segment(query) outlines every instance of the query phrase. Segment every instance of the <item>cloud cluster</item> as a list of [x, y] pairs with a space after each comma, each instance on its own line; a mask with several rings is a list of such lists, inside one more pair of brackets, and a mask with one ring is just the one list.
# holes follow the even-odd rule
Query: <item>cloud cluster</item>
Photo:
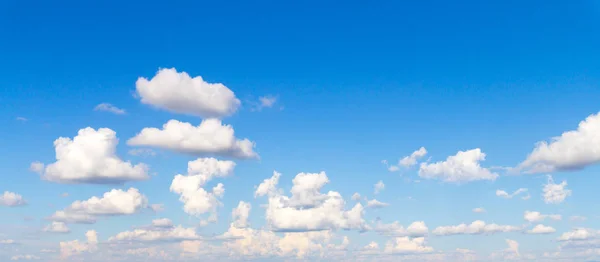
[[60, 250], [60, 254], [63, 259], [66, 259], [72, 256], [77, 255], [84, 253], [93, 252], [97, 250], [98, 242], [97, 232], [93, 230], [90, 230], [85, 233], [87, 241], [85, 242], [81, 242], [78, 240], [59, 242]]
[[426, 179], [438, 179], [445, 182], [460, 183], [482, 180], [495, 180], [498, 176], [498, 174], [492, 172], [488, 169], [480, 166], [480, 162], [485, 160], [485, 154], [478, 148], [466, 151], [459, 151], [455, 156], [450, 156], [444, 161], [433, 163], [421, 163], [419, 171], [419, 176]]
[[268, 195], [268, 204], [266, 208], [266, 218], [268, 226], [274, 231], [295, 232], [340, 229], [365, 229], [365, 222], [363, 218], [364, 208], [359, 202], [351, 210], [344, 210], [345, 202], [339, 193], [334, 191], [330, 191], [325, 194], [319, 192], [325, 184], [329, 183], [329, 179], [324, 172], [318, 173], [299, 173], [293, 180], [293, 186], [291, 190], [291, 196], [285, 196], [276, 188], [280, 175], [275, 171], [273, 177], [264, 181], [257, 188], [255, 195], [260, 196]]
[[102, 197], [98, 197], [94, 196], [87, 200], [83, 201], [76, 201], [66, 208], [64, 210], [55, 212], [50, 218], [53, 221], [69, 223], [81, 223], [88, 224], [95, 223], [98, 216], [107, 216], [130, 215], [140, 211], [148, 206], [148, 199], [135, 188], [131, 188], [126, 191], [118, 189], [114, 189], [108, 192], [104, 193]]
[[548, 175], [547, 178], [547, 184], [544, 185], [543, 190], [543, 198], [546, 204], [559, 204], [563, 202], [567, 197], [571, 195], [572, 191], [566, 188], [567, 184], [567, 180], [563, 181], [559, 184], [555, 184], [552, 176]]
[[220, 119], [205, 119], [197, 126], [176, 120], [170, 120], [163, 125], [162, 129], [154, 128], [144, 128], [134, 137], [128, 140], [128, 144], [134, 146], [149, 146], [167, 149], [177, 152], [194, 155], [215, 155], [245, 159], [252, 158], [257, 158], [258, 154], [254, 151], [255, 143], [247, 139], [239, 139], [235, 137], [234, 130], [230, 125], [223, 125]]
[[211, 212], [212, 216], [216, 216], [216, 208], [221, 204], [218, 198], [222, 197], [224, 193], [224, 185], [220, 183], [213, 187], [211, 192], [206, 191], [203, 187], [207, 182], [217, 177], [226, 177], [232, 175], [236, 163], [229, 161], [223, 161], [212, 158], [198, 158], [200, 159], [188, 162], [188, 171], [187, 175], [183, 175], [179, 174], [174, 177], [170, 187], [171, 191], [180, 195], [180, 201], [184, 203], [184, 211], [191, 215], [199, 215]]
[[73, 139], [64, 137], [57, 138], [54, 143], [57, 161], [45, 167], [38, 162], [32, 163], [31, 169], [40, 173], [43, 179], [53, 182], [60, 183], [82, 183], [105, 184], [116, 184], [128, 181], [134, 181], [145, 180], [149, 178], [147, 173], [148, 167], [144, 164], [140, 164], [134, 165], [129, 162], [122, 161], [115, 153], [118, 140], [114, 131], [108, 128], [101, 128], [97, 130], [89, 127], [79, 130], [77, 135]]

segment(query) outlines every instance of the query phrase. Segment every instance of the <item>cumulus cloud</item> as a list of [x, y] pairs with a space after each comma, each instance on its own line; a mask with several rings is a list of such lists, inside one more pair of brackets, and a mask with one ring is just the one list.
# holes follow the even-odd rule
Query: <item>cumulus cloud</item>
[[[116, 184], [128, 181], [134, 181], [145, 180], [149, 178], [147, 174], [148, 167], [144, 164], [140, 164], [134, 165], [130, 162], [126, 162], [120, 159], [116, 154], [116, 148], [118, 141], [116, 134], [113, 130], [106, 128], [94, 129], [89, 127], [79, 130], [78, 135], [73, 138], [59, 137], [54, 143], [57, 161], [45, 167], [45, 170], [39, 172], [43, 179], [53, 182], [62, 183], [79, 183]], [[40, 162], [34, 162], [30, 168], [40, 171]]]
[[512, 232], [521, 230], [521, 228], [516, 226], [505, 225], [491, 224], [487, 224], [483, 221], [477, 220], [468, 225], [463, 223], [455, 226], [442, 226], [438, 227], [431, 232], [436, 235], [448, 235], [471, 234], [471, 235], [478, 234], [491, 234], [503, 232]]
[[164, 229], [137, 229], [130, 231], [121, 232], [114, 236], [109, 238], [109, 242], [127, 241], [134, 242], [156, 242], [161, 241], [168, 242], [200, 239], [202, 237], [199, 236], [194, 228], [185, 228], [181, 226], [177, 226]]
[[385, 189], [385, 185], [381, 180], [375, 184], [374, 187], [374, 193], [377, 194], [384, 190]]
[[211, 212], [212, 216], [216, 216], [216, 208], [222, 204], [218, 199], [224, 195], [224, 185], [220, 183], [213, 187], [211, 192], [206, 191], [203, 187], [206, 183], [214, 178], [230, 176], [233, 172], [235, 165], [234, 161], [221, 161], [214, 158], [200, 158], [196, 160], [188, 162], [188, 175], [183, 175], [179, 174], [175, 176], [170, 187], [170, 191], [180, 195], [179, 199], [184, 205], [183, 210], [190, 215], [199, 215]]
[[561, 220], [562, 218], [562, 216], [557, 214], [546, 215], [539, 213], [541, 212], [533, 211], [525, 211], [524, 214], [524, 219], [528, 221], [529, 222], [540, 222], [546, 219], [547, 218], [554, 220]]
[[389, 204], [387, 203], [381, 202], [375, 199], [374, 199], [367, 201], [367, 207], [370, 208], [381, 208], [389, 206]]
[[421, 237], [416, 238], [402, 237], [396, 237], [386, 243], [384, 251], [385, 253], [396, 254], [424, 253], [433, 251], [433, 248], [425, 245], [425, 238]]
[[399, 237], [407, 237], [405, 236], [414, 237], [421, 237], [427, 235], [429, 230], [424, 221], [416, 221], [412, 223], [406, 228], [401, 225], [398, 221], [394, 221], [396, 222], [386, 224], [379, 222], [373, 227], [374, 231], [386, 236]]
[[600, 151], [596, 149], [600, 148], [600, 112], [589, 116], [584, 120], [579, 123], [577, 130], [568, 131], [557, 137], [552, 138], [550, 142], [546, 141], [538, 142], [533, 150], [527, 157], [518, 167], [519, 170], [523, 170], [528, 173], [534, 173], [560, 171], [570, 171], [583, 169], [587, 166], [600, 162]]
[[1, 195], [0, 196], [0, 206], [4, 206], [13, 207], [26, 205], [27, 203], [22, 196], [18, 194], [13, 192], [6, 191]]
[[511, 194], [510, 194], [503, 190], [497, 190], [495, 195], [506, 199], [510, 199], [522, 193], [525, 193], [529, 190], [526, 188], [519, 188]]
[[127, 112], [123, 109], [121, 109], [109, 103], [100, 103], [102, 104], [98, 104], [94, 109], [96, 111], [102, 111], [109, 112], [115, 114], [121, 115], [126, 113]]
[[152, 221], [152, 227], [161, 228], [169, 228], [173, 227], [173, 224], [171, 220], [167, 218], [164, 218], [160, 219], [156, 219]]
[[484, 213], [487, 211], [483, 208], [479, 207], [480, 208], [474, 208], [472, 211], [475, 213]]
[[251, 208], [251, 204], [243, 201], [240, 201], [237, 207], [232, 211], [232, 215], [233, 225], [234, 226], [238, 228], [244, 228], [249, 226], [249, 224], [248, 219]]
[[419, 176], [428, 179], [439, 179], [445, 182], [460, 183], [482, 180], [495, 180], [498, 176], [498, 174], [492, 172], [488, 169], [480, 166], [480, 162], [485, 160], [486, 155], [478, 148], [466, 151], [459, 151], [455, 156], [450, 156], [444, 161], [429, 164], [427, 163], [421, 163], [419, 171]]
[[411, 167], [417, 164], [418, 160], [425, 156], [427, 154], [427, 150], [423, 147], [420, 148], [409, 155], [404, 157], [399, 160], [397, 165], [389, 165], [387, 161], [388, 160], [383, 160], [382, 163], [387, 166], [389, 171], [392, 172], [398, 171], [400, 168], [400, 166], [407, 168]]
[[263, 96], [259, 97], [258, 102], [252, 102], [253, 105], [251, 109], [253, 111], [262, 111], [262, 109], [267, 108], [271, 108], [276, 104], [278, 100], [278, 96], [269, 95], [265, 95], [267, 96]]
[[151, 105], [172, 112], [198, 116], [205, 118], [218, 118], [228, 116], [236, 112], [241, 103], [240, 101], [231, 90], [221, 83], [209, 83], [205, 81], [200, 76], [192, 77], [184, 72], [179, 73], [174, 67], [170, 69], [160, 69], [152, 79], [141, 77], [136, 81], [136, 91], [142, 103]]
[[353, 201], [360, 201], [361, 197], [362, 196], [358, 193], [354, 193], [351, 198]]
[[339, 193], [334, 191], [330, 191], [325, 194], [319, 192], [324, 185], [329, 183], [329, 179], [324, 172], [318, 173], [299, 173], [293, 180], [293, 186], [291, 190], [291, 196], [282, 195], [281, 190], [275, 190], [280, 174], [275, 171], [272, 178], [264, 181], [257, 188], [255, 195], [260, 196], [268, 195], [268, 204], [266, 208], [266, 218], [268, 226], [275, 231], [294, 232], [328, 230], [331, 229], [365, 229], [365, 222], [363, 218], [364, 210], [363, 206], [359, 202], [351, 210], [344, 210], [345, 202]]
[[584, 240], [595, 238], [599, 236], [599, 232], [595, 230], [586, 228], [577, 228], [573, 230], [568, 232], [563, 233], [558, 239], [560, 241]]
[[43, 228], [44, 233], [45, 232], [56, 233], [69, 233], [70, 231], [70, 230], [64, 222], [59, 222], [53, 221], [52, 223]]
[[255, 143], [247, 139], [239, 139], [235, 137], [234, 130], [231, 125], [223, 125], [220, 119], [204, 119], [198, 126], [193, 126], [192, 124], [175, 120], [170, 120], [163, 125], [162, 129], [154, 128], [144, 128], [134, 137], [128, 140], [128, 144], [134, 146], [150, 146], [162, 148], [193, 155], [217, 155], [244, 159], [253, 158], [258, 158], [258, 154], [254, 151]]
[[64, 210], [55, 212], [50, 218], [52, 221], [71, 223], [86, 223], [88, 224], [95, 223], [96, 217], [101, 216], [131, 215], [140, 211], [148, 206], [148, 199], [135, 188], [131, 188], [126, 191], [119, 189], [114, 189], [108, 192], [104, 193], [102, 197], [98, 197], [94, 196], [87, 200], [83, 201], [76, 201], [66, 208]]
[[86, 231], [87, 242], [82, 242], [78, 240], [60, 242], [60, 253], [62, 258], [65, 259], [75, 255], [80, 255], [78, 254], [93, 252], [97, 250], [98, 239], [97, 238], [97, 232], [93, 230]]
[[548, 234], [556, 232], [557, 231], [553, 228], [549, 226], [546, 226], [542, 224], [538, 224], [532, 229], [527, 231], [528, 234]]
[[555, 184], [552, 176], [548, 175], [547, 178], [547, 184], [544, 185], [543, 190], [543, 198], [546, 204], [559, 204], [563, 202], [566, 198], [571, 195], [572, 191], [566, 188], [567, 184], [566, 180], [559, 184]]

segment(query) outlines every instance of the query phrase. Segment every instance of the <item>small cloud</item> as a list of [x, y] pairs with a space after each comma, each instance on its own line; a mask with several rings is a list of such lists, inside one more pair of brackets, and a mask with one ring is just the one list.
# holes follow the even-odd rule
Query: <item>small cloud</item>
[[156, 152], [154, 150], [147, 148], [140, 148], [138, 149], [132, 149], [128, 151], [128, 154], [135, 156], [141, 156], [145, 157], [156, 156]]
[[121, 109], [109, 103], [101, 103], [94, 108], [95, 111], [104, 111], [109, 112], [120, 115], [124, 114], [127, 112], [123, 109]]
[[475, 213], [484, 213], [486, 212], [484, 208], [478, 207], [480, 208], [474, 208], [472, 211]]
[[65, 192], [60, 195], [62, 197], [68, 197], [69, 195], [69, 193]]
[[28, 121], [28, 119], [24, 117], [16, 117], [16, 119], [17, 121], [26, 122]]
[[384, 190], [385, 186], [385, 184], [380, 180], [379, 182], [374, 185], [374, 193], [377, 194], [382, 191]]
[[[251, 110], [253, 111], [257, 111], [258, 112], [265, 108], [273, 108], [275, 104], [276, 104], [278, 100], [278, 96], [269, 95], [265, 95], [267, 96], [263, 96], [259, 97], [258, 102], [254, 102], [251, 104], [255, 104]], [[283, 108], [281, 105], [280, 110], [283, 110]]]
[[159, 212], [164, 211], [165, 207], [164, 209], [164, 204], [151, 204], [150, 207], [154, 212]]

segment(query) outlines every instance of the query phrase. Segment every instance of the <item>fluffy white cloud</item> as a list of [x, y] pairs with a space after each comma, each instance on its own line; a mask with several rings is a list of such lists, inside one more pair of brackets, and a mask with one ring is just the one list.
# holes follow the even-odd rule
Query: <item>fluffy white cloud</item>
[[22, 260], [39, 260], [40, 258], [40, 257], [34, 255], [28, 254], [26, 255], [16, 255], [11, 257], [11, 260], [15, 261]]
[[167, 218], [164, 218], [160, 219], [156, 219], [152, 221], [152, 226], [156, 228], [169, 228], [173, 227], [173, 224], [171, 220]]
[[121, 109], [109, 103], [100, 103], [102, 104], [98, 104], [94, 109], [96, 111], [104, 111], [112, 113], [121, 115], [126, 113], [127, 112], [123, 109]]
[[98, 242], [97, 235], [96, 231], [92, 230], [86, 231], [87, 242], [81, 242], [78, 240], [68, 241], [64, 242], [60, 242], [60, 253], [62, 258], [65, 259], [70, 257], [76, 255], [86, 252], [92, 252], [96, 250]]
[[370, 208], [381, 208], [389, 206], [389, 204], [388, 203], [384, 203], [379, 201], [375, 199], [373, 199], [368, 201], [367, 202], [367, 207]]
[[146, 242], [165, 241], [167, 242], [174, 241], [193, 240], [200, 239], [200, 237], [196, 232], [195, 228], [185, 228], [181, 226], [178, 226], [165, 229], [137, 229], [130, 231], [121, 232], [114, 236], [109, 238], [109, 242], [125, 241]]
[[567, 184], [566, 180], [559, 184], [555, 184], [552, 176], [548, 175], [547, 182], [543, 188], [543, 198], [546, 204], [559, 204], [563, 202], [566, 198], [571, 195], [572, 191], [566, 188]]
[[240, 201], [237, 207], [232, 211], [232, 215], [233, 225], [234, 226], [238, 228], [244, 228], [249, 226], [248, 219], [251, 208], [251, 204], [243, 201]]
[[487, 211], [483, 208], [479, 207], [480, 208], [474, 208], [472, 211], [475, 213], [484, 213]]
[[[78, 135], [73, 138], [59, 137], [54, 143], [57, 162], [48, 165], [43, 172], [40, 172], [43, 179], [54, 182], [61, 183], [98, 183], [102, 184], [109, 183], [122, 183], [128, 181], [134, 181], [145, 180], [149, 178], [147, 174], [147, 166], [143, 164], [132, 165], [130, 162], [125, 162], [118, 157], [115, 152], [118, 141], [116, 134], [113, 130], [106, 128], [94, 129], [89, 127], [79, 130]], [[32, 163], [32, 169], [37, 170], [41, 169], [38, 162]]]
[[492, 172], [488, 169], [480, 166], [480, 162], [485, 160], [485, 154], [478, 148], [466, 151], [459, 151], [455, 156], [450, 156], [444, 161], [429, 164], [427, 163], [421, 163], [419, 171], [419, 176], [428, 179], [439, 179], [445, 182], [461, 183], [482, 180], [495, 180], [498, 176], [498, 174]]
[[417, 160], [423, 157], [427, 154], [427, 151], [423, 146], [409, 155], [401, 159], [400, 159], [398, 164], [405, 167], [409, 167], [413, 166], [417, 164]]
[[435, 235], [447, 235], [470, 234], [490, 234], [502, 232], [512, 232], [521, 230], [521, 228], [516, 226], [505, 225], [491, 224], [487, 224], [483, 221], [477, 220], [468, 225], [463, 223], [455, 226], [441, 226], [432, 231]]
[[377, 182], [374, 186], [374, 193], [377, 194], [384, 190], [385, 189], [385, 185], [381, 180]]
[[580, 122], [577, 130], [573, 130], [565, 132], [560, 136], [552, 138], [550, 142], [544, 141], [538, 142], [533, 150], [523, 162], [519, 165], [518, 169], [531, 173], [578, 170], [590, 165], [600, 162], [600, 150], [596, 150], [600, 147], [600, 112], [589, 116], [584, 120]]
[[416, 221], [412, 223], [405, 229], [399, 222], [395, 221], [395, 222], [389, 224], [377, 223], [373, 228], [373, 230], [381, 234], [386, 236], [403, 237], [407, 236], [414, 237], [421, 237], [427, 235], [428, 231], [428, 228], [424, 222], [425, 221]]
[[235, 167], [235, 163], [231, 161], [221, 161], [214, 158], [200, 158], [196, 160], [188, 162], [188, 173], [186, 176], [179, 174], [175, 176], [170, 187], [170, 191], [180, 195], [180, 201], [184, 203], [184, 211], [189, 214], [194, 215], [199, 215], [211, 212], [213, 216], [216, 216], [216, 208], [222, 204], [218, 199], [224, 195], [224, 186], [220, 183], [213, 187], [211, 192], [206, 191], [203, 187], [207, 182], [217, 177], [226, 177], [231, 175]]
[[571, 190], [566, 189], [567, 185], [566, 179], [559, 184], [555, 184], [553, 179], [551, 175], [548, 175], [548, 183], [544, 185], [542, 197], [543, 197], [546, 204], [559, 204], [563, 202], [567, 197], [571, 195]]
[[320, 192], [321, 188], [330, 181], [324, 172], [318, 173], [299, 173], [293, 180], [293, 186], [289, 197], [282, 194], [281, 191], [276, 189], [277, 184], [280, 174], [275, 171], [273, 177], [262, 182], [257, 188], [255, 195], [260, 196], [269, 195], [266, 210], [266, 220], [271, 229], [275, 231], [284, 231], [291, 232], [312, 231], [334, 229], [365, 229], [365, 223], [363, 218], [364, 208], [359, 202], [351, 210], [344, 210], [345, 202], [339, 193], [334, 191], [330, 191], [325, 194]]
[[548, 234], [556, 232], [557, 231], [553, 228], [549, 226], [546, 226], [542, 224], [538, 224], [532, 229], [527, 231], [528, 234]]
[[397, 254], [424, 253], [433, 251], [433, 248], [425, 245], [425, 238], [421, 237], [416, 238], [402, 237], [397, 237], [387, 242], [385, 248], [384, 252], [386, 253]]
[[524, 214], [524, 219], [528, 221], [529, 222], [540, 222], [547, 218], [554, 220], [561, 220], [562, 218], [562, 216], [557, 214], [546, 215], [539, 213], [541, 212], [533, 211], [525, 211]]
[[361, 199], [361, 195], [358, 193], [354, 193], [351, 198], [353, 201], [359, 201]]
[[519, 188], [511, 194], [510, 194], [503, 190], [497, 190], [495, 195], [506, 199], [510, 199], [522, 193], [525, 193], [529, 190], [526, 188]]
[[209, 83], [203, 80], [200, 76], [192, 77], [184, 72], [179, 73], [174, 67], [170, 69], [160, 69], [153, 78], [149, 80], [140, 76], [136, 83], [136, 91], [140, 98], [142, 103], [150, 105], [173, 112], [187, 114], [207, 118], [228, 116], [236, 112], [241, 103], [240, 101], [231, 90], [221, 83]]
[[53, 222], [45, 227], [44, 227], [43, 231], [45, 232], [58, 233], [69, 233], [70, 231], [70, 230], [65, 223], [53, 221]]
[[62, 211], [57, 211], [49, 218], [54, 221], [70, 223], [95, 223], [97, 216], [131, 215], [140, 211], [148, 206], [148, 199], [135, 188], [131, 188], [126, 191], [119, 189], [114, 189], [103, 194], [101, 198], [96, 196], [84, 201], [76, 201]]
[[584, 240], [594, 238], [599, 236], [600, 235], [598, 231], [590, 229], [584, 228], [577, 228], [573, 230], [568, 232], [563, 233], [557, 240], [561, 241]]
[[170, 120], [163, 125], [162, 129], [154, 128], [144, 128], [134, 137], [128, 140], [128, 144], [134, 146], [152, 146], [172, 150], [178, 152], [195, 155], [218, 155], [239, 158], [258, 158], [257, 152], [254, 152], [255, 143], [247, 139], [239, 139], [235, 137], [233, 126], [222, 124], [221, 120], [217, 119], [205, 119], [197, 126], [193, 126], [192, 124], [175, 120]]
[[26, 205], [27, 203], [23, 198], [22, 196], [13, 192], [6, 191], [1, 195], [0, 196], [0, 206], [5, 206], [12, 207]]

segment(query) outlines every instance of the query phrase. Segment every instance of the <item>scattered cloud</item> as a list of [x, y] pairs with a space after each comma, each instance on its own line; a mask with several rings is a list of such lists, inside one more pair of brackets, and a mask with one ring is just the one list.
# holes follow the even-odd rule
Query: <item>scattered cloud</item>
[[69, 233], [70, 231], [70, 230], [65, 223], [53, 221], [53, 222], [45, 227], [44, 227], [43, 231], [45, 232], [56, 233]]
[[475, 213], [484, 213], [487, 211], [483, 208], [479, 207], [478, 208], [474, 208], [472, 211]]
[[47, 165], [44, 170], [38, 161], [31, 164], [30, 169], [39, 173], [45, 180], [58, 183], [67, 183], [76, 184], [80, 183], [101, 184], [118, 184], [129, 181], [134, 181], [145, 180], [149, 178], [147, 173], [148, 167], [142, 163], [135, 165], [120, 159], [115, 153], [118, 140], [114, 131], [107, 128], [101, 128], [97, 130], [89, 127], [79, 130], [78, 135], [73, 138], [59, 137], [54, 143], [57, 162]]
[[0, 206], [4, 206], [13, 207], [26, 205], [27, 203], [22, 196], [18, 194], [13, 192], [6, 191], [1, 195], [0, 196]]
[[576, 216], [571, 216], [570, 219], [570, 221], [583, 221], [587, 220], [587, 217], [583, 216], [574, 215]]
[[373, 199], [368, 201], [367, 202], [367, 208], [373, 208], [378, 209], [376, 208], [381, 208], [389, 206], [389, 204], [388, 203], [384, 203], [379, 201], [375, 199]]
[[521, 230], [521, 227], [506, 225], [491, 224], [487, 224], [483, 221], [477, 220], [468, 225], [463, 223], [455, 226], [442, 226], [438, 227], [432, 231], [433, 234], [442, 236], [449, 235], [453, 235], [468, 234], [472, 235], [477, 234], [491, 234], [503, 232], [512, 232]]
[[109, 112], [114, 114], [121, 115], [126, 114], [126, 111], [123, 109], [121, 109], [109, 103], [100, 103], [102, 104], [98, 104], [94, 109], [96, 111], [102, 111]]
[[389, 165], [387, 161], [388, 160], [383, 160], [382, 163], [383, 164], [387, 166], [389, 171], [392, 172], [398, 171], [400, 168], [400, 166], [407, 168], [411, 167], [417, 164], [418, 160], [425, 156], [427, 154], [427, 150], [423, 147], [420, 148], [409, 155], [404, 157], [399, 160], [397, 165]]
[[169, 120], [161, 129], [155, 128], [144, 128], [134, 137], [128, 140], [128, 144], [134, 146], [150, 146], [167, 149], [177, 152], [195, 155], [217, 155], [244, 159], [251, 158], [258, 158], [258, 154], [254, 151], [255, 143], [247, 139], [237, 139], [234, 134], [234, 129], [229, 125], [223, 125], [220, 119], [205, 119], [197, 126], [175, 120]]
[[590, 239], [598, 237], [600, 232], [596, 231], [596, 230], [585, 228], [577, 228], [573, 230], [568, 232], [563, 233], [558, 239], [560, 241], [585, 240]]
[[567, 197], [571, 195], [572, 191], [566, 188], [567, 184], [567, 180], [563, 181], [559, 184], [555, 184], [552, 176], [548, 175], [547, 178], [547, 184], [544, 185], [543, 190], [543, 198], [546, 204], [559, 204], [563, 202]]
[[16, 255], [11, 257], [11, 260], [15, 261], [22, 260], [39, 260], [40, 258], [40, 257], [34, 255], [28, 254], [26, 255]]
[[554, 220], [561, 220], [562, 218], [562, 216], [557, 214], [548, 215], [544, 215], [539, 212], [535, 211], [525, 211], [524, 214], [524, 219], [529, 222], [541, 222], [545, 220], [547, 218]]
[[16, 120], [22, 122], [26, 122], [29, 120], [27, 118], [23, 117], [16, 117]]
[[419, 177], [427, 179], [438, 179], [445, 182], [458, 183], [463, 183], [481, 180], [489, 180], [494, 181], [498, 176], [498, 174], [491, 172], [489, 169], [481, 167], [479, 162], [484, 161], [486, 156], [479, 148], [478, 148], [466, 151], [459, 151], [455, 156], [450, 156], [444, 161], [429, 164], [427, 163], [421, 163], [419, 171]]
[[425, 238], [421, 237], [416, 238], [402, 237], [397, 237], [388, 241], [385, 246], [384, 252], [390, 254], [404, 254], [419, 253], [423, 253], [432, 252], [433, 248], [425, 245]]
[[497, 190], [495, 195], [506, 199], [510, 199], [520, 194], [528, 192], [528, 189], [526, 188], [519, 188], [511, 194], [510, 194], [503, 190]]
[[569, 171], [580, 170], [588, 166], [600, 162], [600, 151], [596, 149], [600, 147], [600, 112], [589, 116], [584, 120], [579, 123], [577, 130], [568, 131], [557, 137], [552, 138], [550, 142], [544, 141], [538, 142], [533, 150], [521, 164], [516, 169], [523, 170], [527, 173], [536, 173], [560, 171]]
[[360, 201], [361, 197], [361, 196], [360, 194], [356, 192], [356, 193], [353, 194], [351, 198], [353, 201]]
[[412, 223], [405, 229], [398, 221], [392, 222], [394, 223], [384, 224], [379, 222], [374, 225], [372, 229], [376, 232], [385, 236], [400, 237], [422, 237], [427, 235], [429, 230], [424, 221], [416, 221]]
[[384, 190], [385, 189], [385, 185], [381, 180], [377, 182], [374, 186], [374, 193], [377, 194]]
[[154, 150], [147, 148], [135, 148], [137, 149], [132, 149], [128, 151], [128, 153], [129, 155], [147, 157], [156, 156], [156, 152]]
[[164, 109], [168, 111], [207, 118], [220, 118], [231, 115], [236, 112], [241, 103], [236, 97], [234, 92], [221, 83], [208, 83], [201, 76], [191, 77], [185, 72], [180, 73], [174, 68], [169, 69], [160, 69], [152, 79], [141, 77], [136, 81], [136, 88], [137, 94], [140, 98], [142, 103], [151, 105], [157, 108]]
[[86, 242], [81, 242], [78, 240], [60, 242], [60, 252], [61, 258], [66, 259], [70, 257], [84, 253], [88, 253], [93, 252], [97, 250], [98, 243], [97, 232], [93, 230], [90, 230], [85, 233], [87, 240]]
[[556, 232], [557, 231], [553, 228], [549, 226], [545, 226], [541, 224], [537, 224], [533, 229], [527, 231], [528, 234], [548, 234]]
[[127, 241], [128, 242], [156, 242], [161, 241], [168, 242], [200, 239], [202, 237], [199, 236], [194, 228], [185, 228], [181, 226], [177, 226], [166, 229], [136, 229], [132, 231], [127, 231], [121, 232], [114, 236], [109, 238], [108, 241], [111, 242]]

